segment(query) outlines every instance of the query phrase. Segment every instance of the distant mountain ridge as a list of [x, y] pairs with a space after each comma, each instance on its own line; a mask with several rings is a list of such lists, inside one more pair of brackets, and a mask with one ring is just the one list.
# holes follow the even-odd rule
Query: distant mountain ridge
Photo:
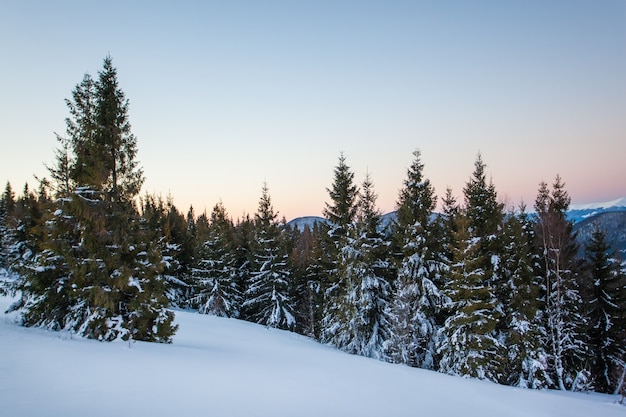
[[[581, 204], [572, 204], [567, 214], [568, 218], [575, 223], [577, 223], [603, 213], [610, 212], [626, 212], [626, 197], [611, 201], [595, 203]], [[301, 232], [307, 226], [312, 228], [315, 223], [322, 223], [327, 224], [328, 220], [322, 217], [316, 216], [305, 216], [293, 219], [286, 224], [292, 227], [297, 227]], [[382, 215], [380, 227], [385, 228], [389, 227], [396, 217], [396, 211]]]
[[600, 214], [608, 212], [617, 212], [626, 211], [626, 197], [607, 202], [583, 204], [572, 204], [569, 211], [567, 213], [568, 218], [575, 223], [577, 223]]
[[[292, 228], [297, 228], [301, 232], [307, 227], [312, 230], [316, 223], [323, 224], [329, 224], [329, 220], [323, 217], [315, 216], [305, 216], [301, 217], [298, 217], [286, 223]], [[381, 215], [381, 220], [380, 229], [383, 230], [388, 229], [396, 218], [396, 211]]]
[[622, 261], [626, 260], [626, 210], [620, 211], [607, 211], [596, 214], [586, 218], [580, 221], [574, 225], [574, 230], [577, 234], [577, 240], [580, 245], [581, 253], [584, 253], [585, 244], [589, 241], [594, 231], [598, 228], [604, 232], [606, 237], [607, 242], [611, 247], [611, 251], [615, 253]]
[[[607, 240], [612, 245], [612, 249], [624, 259], [626, 259], [626, 197], [607, 202], [584, 204], [573, 204], [567, 214], [568, 218], [574, 223], [574, 230], [577, 234], [578, 242], [583, 250], [585, 244], [589, 239], [594, 229], [598, 227], [605, 231]], [[313, 228], [316, 223], [328, 224], [328, 220], [322, 217], [316, 216], [307, 216], [294, 219], [287, 223], [290, 227], [296, 228], [302, 232], [306, 227]], [[382, 215], [381, 222], [381, 230], [388, 230], [391, 226], [397, 217], [395, 211]]]

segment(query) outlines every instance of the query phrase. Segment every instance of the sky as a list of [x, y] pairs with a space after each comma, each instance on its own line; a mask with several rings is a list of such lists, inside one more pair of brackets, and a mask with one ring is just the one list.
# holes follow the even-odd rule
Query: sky
[[222, 201], [232, 218], [255, 213], [266, 181], [275, 210], [288, 220], [305, 215], [322, 215], [339, 156], [342, 151], [359, 185], [370, 172], [381, 212], [393, 211], [415, 149], [421, 150], [424, 172], [441, 198], [449, 186], [460, 201], [479, 151], [501, 200], [511, 207], [522, 202], [532, 208], [540, 180], [551, 183], [559, 173], [574, 204], [609, 201], [626, 196], [626, 2], [622, 0], [584, 1], [236, 1], [0, 1], [0, 43], [2, 70], [0, 78], [0, 181], [9, 181], [16, 191], [48, 174], [44, 164], [54, 164], [55, 133], [65, 134], [66, 99], [87, 72], [96, 77], [107, 54], [112, 57], [120, 85], [130, 102], [129, 118], [138, 142], [138, 159], [146, 177], [142, 193], [169, 195], [184, 214], [192, 204], [197, 215]]

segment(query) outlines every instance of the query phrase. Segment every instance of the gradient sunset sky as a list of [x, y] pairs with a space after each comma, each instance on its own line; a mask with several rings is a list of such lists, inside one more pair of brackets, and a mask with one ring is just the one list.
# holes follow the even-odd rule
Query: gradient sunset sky
[[476, 154], [480, 152], [501, 199], [511, 206], [523, 201], [531, 208], [541, 179], [551, 183], [558, 172], [575, 204], [610, 200], [626, 196], [626, 0], [577, 1], [194, 1], [0, 1], [0, 35], [2, 70], [0, 80], [0, 182], [9, 181], [18, 193], [26, 182], [37, 187], [33, 175], [46, 176], [44, 163], [53, 164], [56, 132], [63, 135], [68, 112], [64, 100], [87, 71], [96, 77], [105, 56], [111, 54], [121, 87], [129, 99], [131, 128], [138, 139], [139, 160], [147, 178], [143, 191], [171, 196], [184, 214], [192, 203], [197, 214], [222, 201], [233, 218], [256, 211], [263, 182], [267, 182], [275, 209], [288, 220], [305, 215], [321, 215], [340, 151], [344, 153], [360, 184], [369, 170], [382, 212], [392, 211], [415, 148], [421, 150], [426, 174], [441, 197], [449, 185], [462, 202], [462, 189], [472, 172]]

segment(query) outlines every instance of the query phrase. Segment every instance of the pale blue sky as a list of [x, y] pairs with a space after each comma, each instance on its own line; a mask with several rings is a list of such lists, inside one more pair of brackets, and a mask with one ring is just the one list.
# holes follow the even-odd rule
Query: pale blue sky
[[414, 149], [421, 149], [426, 172], [440, 197], [449, 185], [460, 198], [479, 150], [501, 198], [514, 205], [522, 199], [531, 207], [540, 180], [552, 181], [559, 172], [574, 202], [609, 201], [626, 195], [626, 1], [279, 1], [178, 2], [0, 1], [0, 6], [0, 36], [2, 72], [0, 79], [0, 181], [10, 181], [16, 190], [46, 173], [43, 163], [53, 162], [54, 132], [64, 133], [67, 110], [64, 100], [87, 71], [95, 76], [109, 52], [118, 71], [120, 85], [130, 100], [130, 120], [138, 140], [140, 161], [147, 178], [144, 191], [173, 195], [177, 207], [185, 213], [191, 203], [198, 214], [221, 199], [233, 218], [256, 211], [263, 181], [267, 181], [275, 208], [287, 218], [321, 214], [340, 150], [344, 152], [360, 183], [368, 169], [374, 181], [382, 212], [392, 211]]

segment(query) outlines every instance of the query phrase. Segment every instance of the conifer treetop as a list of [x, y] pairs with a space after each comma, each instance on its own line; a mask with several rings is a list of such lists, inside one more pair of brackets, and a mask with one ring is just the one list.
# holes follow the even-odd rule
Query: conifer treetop
[[334, 168], [334, 180], [332, 188], [327, 188], [332, 203], [326, 203], [323, 212], [324, 216], [333, 224], [347, 230], [348, 226], [354, 221], [357, 213], [357, 207], [356, 203], [358, 194], [358, 187], [353, 183], [354, 179], [354, 174], [346, 164], [346, 159], [343, 153], [340, 153], [338, 165]]

